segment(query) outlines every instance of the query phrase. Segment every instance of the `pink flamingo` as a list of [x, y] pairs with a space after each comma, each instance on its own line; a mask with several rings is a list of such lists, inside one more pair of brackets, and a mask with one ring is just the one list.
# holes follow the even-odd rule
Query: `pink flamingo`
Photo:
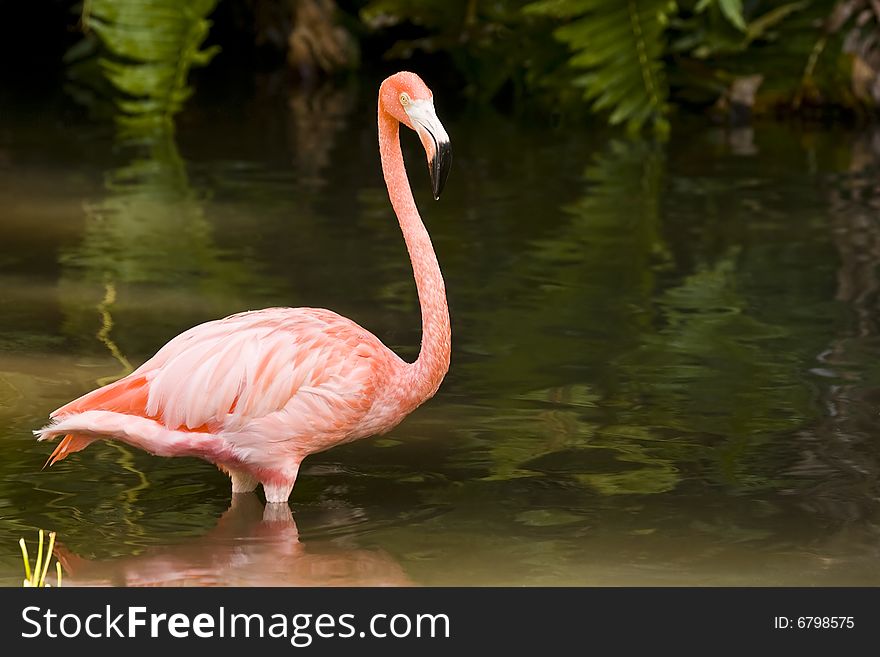
[[449, 367], [451, 336], [444, 282], [429, 235], [421, 221], [409, 184], [400, 147], [399, 123], [416, 131], [425, 149], [435, 198], [439, 198], [451, 164], [449, 138], [434, 110], [433, 94], [416, 74], [401, 71], [381, 83], [378, 106], [379, 148], [385, 181], [411, 260], [421, 308], [423, 336], [417, 361], [407, 364], [373, 335], [349, 319], [328, 310], [308, 308], [272, 308], [241, 313], [196, 326], [175, 337], [133, 373], [116, 382], [93, 391], [53, 411], [50, 424], [35, 432], [40, 441], [64, 435], [46, 463], [52, 464], [100, 439], [116, 439], [159, 456], [196, 456], [213, 463], [230, 475], [233, 493], [251, 492], [261, 482], [268, 503], [287, 502], [304, 457], [337, 445], [388, 431], [436, 392]]

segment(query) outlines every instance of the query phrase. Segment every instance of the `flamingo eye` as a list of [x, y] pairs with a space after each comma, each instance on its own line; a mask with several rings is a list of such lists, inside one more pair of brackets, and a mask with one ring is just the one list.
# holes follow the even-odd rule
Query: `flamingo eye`
[[411, 100], [408, 94], [404, 92], [405, 93], [401, 93], [399, 98], [401, 105], [406, 106], [410, 104]]

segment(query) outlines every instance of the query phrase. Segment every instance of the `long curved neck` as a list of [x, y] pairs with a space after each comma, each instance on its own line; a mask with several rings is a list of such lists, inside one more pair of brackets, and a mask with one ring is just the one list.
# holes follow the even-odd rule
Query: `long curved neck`
[[380, 101], [378, 114], [380, 154], [383, 172], [391, 203], [399, 221], [412, 265], [420, 304], [422, 320], [422, 340], [420, 352], [416, 361], [407, 368], [408, 392], [419, 403], [432, 396], [438, 388], [449, 367], [451, 344], [450, 322], [444, 283], [432, 243], [417, 210], [407, 177], [399, 140], [399, 122], [383, 109]]

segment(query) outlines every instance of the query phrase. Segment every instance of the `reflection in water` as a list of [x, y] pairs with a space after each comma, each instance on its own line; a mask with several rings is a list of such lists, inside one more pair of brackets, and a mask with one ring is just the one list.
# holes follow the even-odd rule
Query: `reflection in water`
[[704, 469], [711, 480], [738, 490], [772, 486], [772, 462], [756, 463], [761, 447], [780, 433], [800, 428], [809, 398], [807, 388], [789, 376], [794, 360], [774, 347], [787, 334], [784, 328], [769, 325], [750, 315], [747, 300], [738, 289], [737, 252], [729, 253], [712, 265], [687, 276], [679, 285], [669, 288], [654, 301], [659, 312], [653, 329], [643, 335], [642, 344], [619, 361], [624, 377], [616, 400], [627, 425], [649, 428], [670, 462], [689, 462]]
[[215, 528], [205, 535], [178, 545], [151, 547], [136, 555], [98, 560], [82, 559], [61, 545], [56, 550], [65, 572], [64, 585], [81, 586], [404, 586], [412, 584], [399, 564], [384, 552], [350, 547], [343, 541], [302, 541], [288, 504], [262, 505], [255, 494], [233, 494], [230, 508], [221, 516]]
[[[250, 286], [259, 287], [259, 280], [248, 263], [215, 246], [210, 225], [203, 211], [204, 194], [191, 186], [185, 164], [170, 133], [158, 132], [141, 143], [121, 145], [134, 154], [126, 164], [111, 171], [105, 177], [106, 194], [101, 200], [87, 204], [85, 233], [81, 242], [61, 255], [62, 272], [60, 291], [66, 315], [65, 329], [69, 334], [94, 336], [97, 332], [100, 340], [113, 353], [116, 343], [108, 345], [110, 323], [120, 324], [119, 317], [112, 318], [114, 305], [132, 311], [149, 297], [151, 313], [158, 311], [157, 304], [172, 308], [189, 297], [197, 298], [207, 309], [235, 307], [235, 301]], [[100, 331], [88, 330], [97, 319]], [[113, 356], [124, 363], [124, 351]]]
[[107, 377], [101, 377], [96, 381], [99, 386], [106, 385], [131, 373], [135, 369], [122, 353], [111, 337], [111, 332], [113, 328], [113, 320], [110, 310], [116, 299], [116, 290], [115, 283], [108, 281], [105, 285], [105, 295], [98, 307], [101, 323], [101, 327], [96, 336], [101, 343], [105, 345], [113, 358], [119, 362], [122, 368], [121, 372], [117, 375], [111, 375]]
[[[467, 374], [484, 390], [509, 390], [516, 385], [523, 386], [512, 392], [522, 402], [476, 418], [478, 436], [485, 435], [494, 480], [525, 476], [538, 472], [560, 474], [607, 493], [666, 491], [675, 484], [675, 471], [668, 456], [659, 455], [642, 428], [621, 425], [601, 408], [611, 391], [595, 388], [596, 372], [606, 369], [610, 360], [635, 342], [645, 323], [644, 311], [655, 288], [655, 270], [661, 270], [668, 257], [658, 230], [664, 159], [662, 151], [648, 143], [613, 141], [597, 156], [585, 173], [586, 191], [576, 202], [564, 205], [564, 222], [531, 242], [529, 258], [514, 262], [515, 271], [500, 271], [496, 285], [503, 288], [498, 297], [516, 299], [516, 303], [479, 314], [480, 324], [472, 331], [494, 344], [503, 344], [511, 325], [519, 326], [516, 344], [506, 353], [469, 365]], [[613, 326], [616, 339], [611, 343], [602, 332]], [[532, 388], [536, 382], [546, 383], [547, 388]]]
[[797, 435], [801, 451], [788, 473], [806, 484], [798, 493], [800, 504], [827, 519], [835, 529], [834, 542], [862, 543], [876, 556], [880, 556], [880, 510], [876, 502], [880, 497], [880, 447], [877, 440], [877, 410], [880, 406], [880, 369], [877, 358], [880, 334], [880, 187], [876, 173], [880, 170], [880, 132], [875, 129], [859, 136], [853, 146], [849, 168], [830, 188], [831, 237], [840, 259], [835, 297], [850, 309], [852, 318], [817, 357], [818, 365], [813, 371], [821, 383], [820, 401], [825, 411], [822, 421]]
[[[517, 326], [515, 347], [466, 365], [468, 378], [489, 395], [510, 394], [517, 402], [500, 402], [492, 413], [467, 414], [474, 442], [486, 451], [487, 479], [498, 480], [539, 475], [568, 481], [606, 495], [657, 494], [676, 490], [684, 476], [696, 476], [737, 491], [774, 487], [778, 462], [763, 458], [766, 446], [783, 433], [801, 428], [810, 415], [811, 389], [791, 376], [800, 355], [778, 349], [789, 330], [755, 316], [744, 286], [741, 247], [735, 244], [684, 271], [663, 230], [663, 199], [668, 196], [665, 153], [646, 142], [612, 142], [597, 156], [584, 174], [585, 188], [578, 200], [564, 204], [564, 221], [530, 244], [529, 259], [516, 259], [513, 269], [499, 272], [496, 296], [516, 302], [477, 315], [480, 324], [471, 330], [497, 347], [510, 339], [510, 326]], [[546, 387], [529, 388], [538, 380]]]
[[290, 149], [294, 156], [298, 180], [300, 184], [312, 186], [322, 186], [327, 184], [322, 172], [331, 164], [331, 159], [339, 133], [346, 127], [348, 118], [353, 109], [354, 97], [350, 88], [333, 86], [329, 82], [315, 88], [295, 88], [290, 90], [288, 100], [292, 127], [289, 137], [292, 143]]
[[[861, 419], [861, 428], [817, 431], [811, 439], [843, 461], [849, 454], [850, 484], [832, 492], [839, 502], [859, 502], [870, 516], [856, 514], [858, 529], [801, 554], [777, 544], [843, 514], [822, 509], [820, 488], [830, 494], [829, 469], [818, 469], [815, 448], [803, 468], [796, 466], [798, 447], [792, 436], [810, 436], [818, 414], [813, 383], [801, 375], [811, 356], [804, 323], [826, 311], [819, 286], [783, 277], [774, 243], [792, 244], [788, 217], [776, 215], [774, 195], [749, 190], [755, 184], [745, 177], [741, 188], [728, 191], [715, 179], [676, 175], [674, 195], [665, 186], [663, 161], [642, 144], [618, 145], [605, 150], [586, 174], [589, 186], [579, 202], [565, 206], [574, 215], [551, 236], [535, 242], [534, 261], [517, 260], [518, 275], [509, 271], [498, 276], [525, 286], [502, 295], [515, 300], [513, 312], [501, 309], [494, 345], [512, 333], [505, 327], [516, 324], [519, 343], [497, 359], [483, 357], [467, 371], [470, 378], [493, 377], [484, 387], [508, 395], [488, 412], [459, 412], [478, 447], [486, 451], [484, 483], [468, 482], [455, 498], [504, 501], [528, 497], [532, 508], [512, 512], [520, 525], [564, 528], [578, 545], [594, 547], [596, 560], [606, 554], [680, 568], [676, 550], [720, 573], [722, 560], [746, 560], [747, 547], [783, 549], [792, 563], [822, 563], [831, 582], [834, 567], [850, 557], [863, 563], [877, 550], [877, 495], [863, 496], [867, 480], [875, 481], [879, 455], [852, 446], [876, 444], [858, 438], [876, 429], [876, 393], [847, 395]], [[709, 214], [698, 219], [708, 227], [705, 245], [689, 243], [689, 234], [670, 234], [670, 219], [662, 220], [663, 205], [688, 207], [708, 196]], [[874, 240], [861, 235], [849, 237], [860, 246], [856, 261], [872, 280], [860, 296], [876, 301]], [[728, 235], [740, 217], [723, 217], [737, 206], [760, 213], [752, 222], [767, 232], [758, 236]], [[817, 280], [814, 263], [823, 253], [783, 254], [789, 268], [806, 267]], [[534, 391], [521, 387], [519, 367], [552, 385]], [[877, 204], [876, 177], [861, 175], [876, 187], [845, 194]], [[848, 206], [839, 211], [847, 220], [876, 226], [876, 208], [867, 222]], [[850, 355], [849, 367], [876, 380], [875, 369]], [[565, 558], [563, 545], [546, 543], [548, 564]], [[633, 495], [616, 507], [589, 494], [590, 489], [601, 495]], [[776, 581], [795, 582], [797, 568], [785, 567]], [[516, 535], [509, 522], [499, 520], [495, 531], [506, 536]], [[704, 504], [692, 497], [700, 484], [712, 492]], [[596, 581], [594, 570], [584, 566], [585, 582]], [[776, 492], [811, 500], [810, 507]], [[876, 319], [876, 306], [858, 314]], [[669, 537], [686, 535], [687, 548]], [[847, 453], [832, 447], [835, 442], [850, 445]], [[844, 415], [827, 404], [838, 424]], [[877, 348], [861, 342], [862, 355]], [[588, 539], [601, 523], [605, 532]], [[751, 155], [731, 146], [734, 156]], [[541, 309], [530, 317], [522, 308]], [[715, 497], [720, 489], [731, 498]]]

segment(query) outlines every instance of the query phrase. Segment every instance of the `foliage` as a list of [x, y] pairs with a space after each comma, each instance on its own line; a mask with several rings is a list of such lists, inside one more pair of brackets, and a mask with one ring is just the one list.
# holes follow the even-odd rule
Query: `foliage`
[[672, 30], [679, 37], [669, 45], [672, 52], [683, 53], [698, 59], [706, 59], [714, 55], [745, 52], [755, 42], [776, 40], [777, 34], [772, 31], [793, 14], [803, 9], [809, 4], [808, 0], [787, 3], [769, 8], [762, 13], [744, 14], [739, 0], [699, 0], [692, 8], [682, 4], [682, 10], [671, 23]]
[[[491, 2], [428, 0], [373, 0], [360, 12], [364, 22], [376, 29], [414, 25], [421, 37], [396, 41], [386, 55], [406, 59], [416, 50], [447, 53], [478, 98], [490, 100], [509, 84], [522, 92], [550, 99], [558, 106], [576, 99], [578, 89], [592, 110], [605, 114], [611, 124], [624, 124], [634, 131], [648, 125], [661, 134], [666, 131], [671, 104], [710, 105], [737, 95], [738, 80], [745, 78], [748, 92], [734, 99], [749, 108], [787, 106], [797, 109], [806, 92], [814, 103], [852, 106], [857, 103], [880, 105], [880, 56], [876, 47], [880, 26], [876, 5], [868, 0], [794, 0], [787, 2], [756, 0], [508, 0]], [[568, 53], [560, 53], [553, 40], [565, 45]]]
[[218, 51], [217, 47], [201, 49], [211, 25], [206, 17], [215, 7], [217, 0], [190, 0], [184, 3], [173, 0], [83, 0], [81, 20], [85, 38], [68, 52], [67, 58], [71, 65], [71, 76], [77, 84], [80, 98], [92, 106], [110, 99], [115, 107], [113, 113], [123, 126], [136, 130], [171, 125], [171, 119], [182, 107], [191, 94], [187, 79], [191, 66], [206, 65]]
[[[743, 81], [752, 79], [751, 89], [745, 98], [733, 99], [750, 109], [789, 108], [797, 105], [804, 86], [804, 72], [813, 57], [816, 44], [822, 33], [820, 27], [829, 10], [828, 4], [814, 0], [802, 0], [780, 4], [758, 1], [749, 3], [743, 14], [744, 29], [739, 29], [717, 9], [711, 6], [704, 11], [697, 11], [701, 5], [683, 6], [677, 17], [670, 24], [670, 47], [673, 88], [677, 101], [706, 106], [721, 99], [726, 101], [737, 95], [737, 86]], [[840, 90], [849, 83], [848, 72], [840, 68], [840, 62], [825, 58], [818, 69], [820, 84], [827, 100], [844, 104]]]
[[[483, 104], [500, 99], [534, 102], [555, 114], [577, 114], [583, 107], [635, 132], [648, 127], [661, 136], [667, 132], [672, 108], [682, 105], [709, 107], [728, 113], [734, 122], [733, 105], [748, 111], [809, 106], [880, 107], [880, 5], [870, 0], [522, 0], [353, 0], [346, 2], [311, 0], [288, 4], [251, 0], [238, 8], [257, 46], [269, 42], [288, 51], [287, 65], [307, 81], [358, 65], [356, 36], [367, 51], [376, 43], [386, 59], [406, 61], [408, 66], [423, 66], [427, 56], [459, 77], [466, 95]], [[197, 0], [185, 3], [168, 0], [84, 0], [82, 10], [83, 41], [68, 52], [73, 90], [90, 107], [107, 110], [106, 101], [111, 100], [112, 114], [129, 127], [167, 125], [191, 93], [186, 81], [191, 67], [208, 63], [217, 48], [202, 49], [217, 0]]]
[[470, 0], [457, 2], [448, 0], [371, 0], [360, 12], [360, 17], [367, 27], [376, 32], [411, 25], [414, 37], [398, 39], [385, 54], [388, 59], [409, 59], [415, 52], [441, 53], [449, 56], [456, 69], [466, 78], [466, 93], [480, 101], [489, 101], [508, 88], [519, 98], [530, 91], [552, 87], [558, 92], [566, 83], [563, 71], [566, 56], [563, 48], [553, 40], [543, 21], [523, 10], [531, 0], [501, 0], [489, 3]]
[[664, 31], [670, 14], [675, 8], [675, 4], [665, 0], [542, 0], [526, 7], [527, 12], [554, 17], [567, 23], [555, 30], [555, 35], [569, 46], [573, 53], [569, 63], [575, 68], [588, 70], [585, 74], [575, 78], [574, 83], [585, 88], [585, 95], [594, 109], [610, 111], [609, 122], [613, 124], [626, 123], [632, 130], [650, 122], [659, 133], [668, 132], [666, 101], [668, 90], [661, 58], [665, 50]]
[[853, 58], [852, 73], [852, 91], [860, 101], [876, 106], [880, 103], [880, 37], [880, 3], [869, 0], [839, 0], [835, 6], [825, 25], [826, 35], [820, 43], [823, 47], [827, 37], [838, 34], [844, 34], [842, 51]]

